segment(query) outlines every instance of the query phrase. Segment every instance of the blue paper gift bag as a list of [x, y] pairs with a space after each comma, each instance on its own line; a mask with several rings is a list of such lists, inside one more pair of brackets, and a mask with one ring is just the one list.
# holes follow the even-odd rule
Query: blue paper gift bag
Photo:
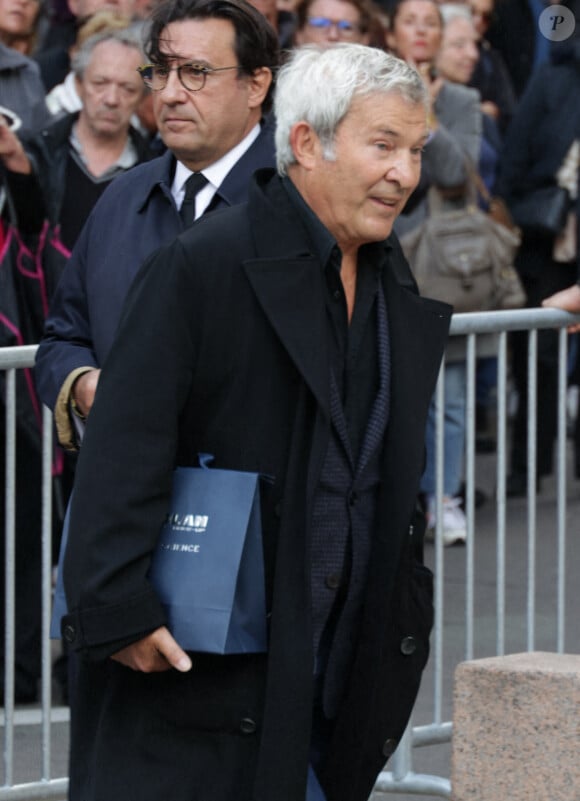
[[226, 654], [261, 652], [266, 650], [266, 607], [258, 474], [216, 469], [179, 467], [175, 471], [170, 508], [152, 559], [149, 577], [167, 611], [169, 628], [178, 643], [186, 650]]
[[[149, 578], [166, 610], [169, 630], [185, 650], [225, 654], [264, 652], [267, 647], [265, 588], [259, 490], [260, 474], [207, 468], [207, 457], [202, 457], [202, 468], [180, 467], [175, 470], [169, 510], [152, 558]], [[51, 637], [60, 638], [60, 622], [67, 609], [62, 578], [62, 567], [68, 534], [68, 509], [64, 525], [51, 624]]]

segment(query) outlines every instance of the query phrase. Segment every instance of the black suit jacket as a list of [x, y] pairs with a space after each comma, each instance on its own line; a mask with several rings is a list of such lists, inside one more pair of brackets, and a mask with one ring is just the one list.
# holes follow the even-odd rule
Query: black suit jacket
[[[309, 513], [330, 430], [323, 269], [310, 250], [305, 230], [277, 176], [262, 170], [246, 205], [209, 215], [146, 263], [131, 292], [116, 342], [105, 365], [79, 460], [64, 581], [72, 613], [65, 621], [70, 642], [90, 660], [82, 667], [78, 695], [72, 708], [71, 800], [89, 801], [157, 801], [169, 777], [172, 801], [303, 801], [311, 724], [313, 655], [309, 601]], [[377, 774], [405, 730], [427, 657], [432, 615], [430, 574], [417, 559], [421, 535], [411, 527], [423, 461], [425, 420], [449, 326], [450, 306], [421, 298], [394, 236], [387, 243], [389, 266], [383, 279], [390, 329], [393, 385], [382, 467], [382, 486], [357, 655], [322, 776], [329, 801], [366, 801]], [[165, 622], [163, 611], [146, 578], [149, 561], [167, 505], [173, 465], [193, 463], [199, 451], [214, 453], [216, 467], [264, 472], [276, 479], [262, 494], [262, 509], [270, 628], [269, 655], [222, 657], [195, 654], [191, 673], [144, 676], [101, 658]]]

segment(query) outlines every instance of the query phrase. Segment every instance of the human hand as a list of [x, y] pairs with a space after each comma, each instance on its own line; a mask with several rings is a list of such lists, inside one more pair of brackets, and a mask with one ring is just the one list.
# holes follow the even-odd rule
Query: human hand
[[500, 118], [500, 110], [498, 106], [494, 102], [490, 101], [483, 101], [480, 106], [482, 113], [487, 115], [496, 120]]
[[438, 75], [436, 70], [431, 62], [424, 62], [418, 63], [407, 61], [420, 75], [428, 91], [431, 102], [431, 113], [433, 116], [433, 106], [444, 83], [444, 79]]
[[0, 158], [7, 169], [13, 172], [24, 174], [30, 174], [32, 170], [30, 162], [18, 137], [11, 129], [6, 122], [4, 118], [0, 115]]
[[[577, 283], [550, 296], [542, 301], [542, 306], [546, 308], [556, 308], [573, 313], [580, 313], [580, 287]], [[568, 327], [569, 333], [575, 333], [580, 331], [580, 323], [575, 323]]]
[[93, 405], [101, 370], [94, 368], [80, 375], [75, 381], [72, 387], [71, 394], [77, 408], [81, 414], [87, 417]]
[[148, 673], [168, 671], [173, 668], [181, 672], [188, 672], [192, 666], [191, 658], [181, 648], [172, 636], [166, 627], [160, 627], [145, 637], [113, 654], [111, 658], [116, 661], [133, 670]]

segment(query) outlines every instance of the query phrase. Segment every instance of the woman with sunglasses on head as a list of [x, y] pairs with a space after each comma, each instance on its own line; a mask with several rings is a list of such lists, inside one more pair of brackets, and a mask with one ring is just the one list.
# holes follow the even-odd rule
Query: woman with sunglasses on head
[[294, 35], [294, 44], [298, 46], [313, 44], [325, 47], [331, 46], [339, 42], [356, 43], [366, 45], [371, 44], [371, 31], [373, 27], [376, 14], [376, 10], [369, 0], [303, 0], [296, 8], [296, 29]]

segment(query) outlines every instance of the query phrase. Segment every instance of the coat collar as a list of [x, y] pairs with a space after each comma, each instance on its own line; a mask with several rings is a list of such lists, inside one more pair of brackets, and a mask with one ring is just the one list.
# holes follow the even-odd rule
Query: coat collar
[[[329, 414], [329, 389], [325, 315], [319, 312], [325, 305], [324, 275], [319, 261], [312, 252], [305, 227], [279, 179], [269, 170], [260, 170], [255, 177], [255, 182], [250, 189], [249, 212], [251, 231], [259, 258], [244, 261], [244, 268], [260, 305], [284, 346], [325, 412]], [[431, 352], [428, 346], [424, 358], [421, 351], [425, 348], [425, 326], [442, 316], [447, 319], [440, 325], [442, 336], [436, 339], [436, 348], [444, 340], [449, 316], [447, 306], [418, 298], [415, 283], [395, 240], [390, 238], [384, 245], [388, 250], [388, 267], [384, 272], [383, 283], [387, 304], [393, 356], [408, 381], [408, 393], [413, 396], [413, 390], [422, 379], [413, 366], [428, 362]]]

